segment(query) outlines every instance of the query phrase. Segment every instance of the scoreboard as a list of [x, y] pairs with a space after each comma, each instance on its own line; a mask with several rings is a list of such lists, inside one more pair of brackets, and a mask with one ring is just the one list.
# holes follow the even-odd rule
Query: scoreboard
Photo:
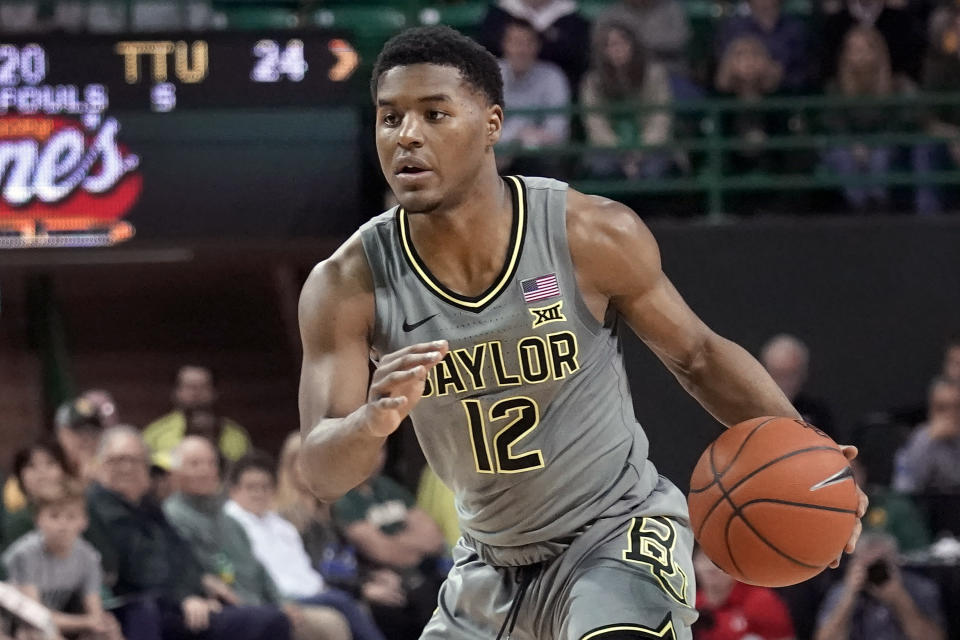
[[[348, 38], [339, 32], [322, 31], [230, 32], [120, 36], [78, 36], [0, 41], [0, 249], [111, 245], [137, 238], [199, 237], [248, 235], [320, 234], [349, 230], [354, 220], [344, 221], [357, 201], [359, 153], [357, 109], [352, 102], [362, 81], [354, 75], [360, 61]], [[332, 206], [341, 214], [337, 221], [315, 218]]]
[[178, 108], [224, 108], [278, 106], [307, 106], [344, 100], [359, 58], [347, 39], [323, 32], [276, 32], [257, 34], [216, 32], [201, 34], [140, 37], [58, 37], [45, 41], [0, 42], [0, 113], [97, 114], [112, 108], [168, 112]]

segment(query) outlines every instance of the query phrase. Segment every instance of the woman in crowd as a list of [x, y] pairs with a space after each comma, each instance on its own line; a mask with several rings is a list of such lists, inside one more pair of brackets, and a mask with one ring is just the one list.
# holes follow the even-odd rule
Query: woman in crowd
[[[905, 76], [893, 73], [887, 45], [879, 31], [870, 26], [858, 26], [851, 29], [845, 36], [838, 59], [836, 76], [827, 86], [827, 93], [846, 98], [881, 98], [914, 93], [917, 87]], [[858, 107], [839, 107], [827, 112], [824, 123], [831, 134], [873, 134], [885, 131], [900, 131], [914, 129], [918, 123], [918, 115], [914, 110], [869, 106]], [[882, 177], [891, 170], [896, 160], [896, 149], [892, 144], [855, 142], [829, 149], [825, 155], [825, 162], [833, 174], [847, 178], [862, 176]], [[844, 187], [844, 195], [848, 205], [856, 212], [885, 211], [891, 207], [889, 187], [881, 184], [871, 185], [852, 185]], [[933, 206], [929, 201], [932, 193], [927, 189], [920, 187], [917, 191], [917, 207], [924, 211]], [[919, 170], [927, 148], [911, 148], [912, 167]]]
[[659, 64], [650, 62], [634, 31], [626, 25], [606, 22], [593, 31], [593, 62], [582, 83], [580, 97], [582, 106], [598, 110], [587, 112], [584, 119], [588, 142], [593, 146], [612, 149], [591, 153], [585, 160], [591, 175], [604, 178], [621, 177], [632, 179], [663, 177], [670, 169], [674, 162], [668, 151], [657, 149], [614, 151], [615, 148], [641, 144], [646, 146], [663, 145], [672, 138], [673, 117], [669, 109], [652, 110], [635, 108], [603, 110], [612, 105], [629, 102], [651, 105], [669, 105], [673, 98], [667, 71]]
[[61, 491], [64, 481], [73, 475], [63, 450], [56, 440], [49, 438], [42, 438], [18, 451], [14, 456], [13, 465], [14, 475], [26, 499], [26, 504], [20, 508], [6, 513], [3, 523], [3, 534], [0, 549], [5, 548], [34, 527], [32, 503], [39, 496], [45, 496]]

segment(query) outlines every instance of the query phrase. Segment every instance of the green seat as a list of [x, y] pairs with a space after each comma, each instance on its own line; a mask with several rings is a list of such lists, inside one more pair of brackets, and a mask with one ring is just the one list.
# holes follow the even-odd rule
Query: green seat
[[465, 32], [476, 30], [482, 22], [490, 5], [484, 1], [475, 0], [455, 4], [445, 5], [439, 4], [421, 9], [418, 13], [418, 21], [423, 25], [444, 24]]
[[313, 15], [313, 21], [316, 25], [329, 28], [340, 28], [352, 31], [356, 35], [361, 38], [379, 38], [390, 35], [406, 27], [408, 23], [407, 14], [402, 10], [382, 5], [376, 6], [348, 5], [340, 6], [334, 5], [317, 10]]
[[284, 29], [297, 27], [299, 21], [296, 13], [287, 9], [276, 7], [259, 7], [239, 5], [220, 9], [225, 18], [228, 28], [243, 30], [268, 29]]

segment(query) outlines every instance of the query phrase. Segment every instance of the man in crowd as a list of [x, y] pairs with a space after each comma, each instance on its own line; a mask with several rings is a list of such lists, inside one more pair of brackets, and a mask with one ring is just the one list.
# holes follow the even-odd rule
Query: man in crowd
[[330, 608], [319, 606], [300, 607], [286, 602], [269, 574], [253, 553], [249, 540], [240, 524], [224, 512], [217, 452], [209, 440], [199, 436], [187, 436], [175, 449], [171, 460], [175, 483], [179, 490], [165, 501], [163, 509], [170, 522], [189, 545], [204, 571], [217, 580], [215, 590], [227, 603], [273, 607], [285, 612], [293, 624], [294, 635], [297, 640], [349, 640], [350, 635], [346, 621], [341, 614]]
[[169, 466], [169, 458], [174, 448], [188, 435], [200, 435], [208, 438], [217, 445], [221, 453], [227, 460], [234, 461], [246, 454], [251, 448], [250, 439], [245, 429], [229, 418], [217, 416], [213, 410], [217, 399], [214, 375], [210, 368], [191, 364], [182, 366], [177, 372], [172, 397], [174, 410], [151, 423], [144, 430], [144, 438], [154, 457], [154, 461], [163, 466]]
[[[505, 108], [508, 112], [517, 109], [568, 107], [571, 99], [570, 87], [564, 74], [555, 64], [538, 59], [541, 47], [541, 37], [534, 27], [525, 20], [513, 18], [505, 25], [503, 40], [503, 57], [499, 62], [504, 85]], [[569, 114], [562, 112], [541, 115], [517, 114], [507, 119], [501, 135], [500, 144], [508, 149], [497, 159], [502, 172], [529, 175], [557, 175], [558, 167], [544, 159], [523, 157], [516, 159], [509, 156], [509, 147], [538, 148], [561, 144], [569, 139]]]
[[960, 493], [960, 381], [941, 376], [934, 379], [930, 386], [928, 394], [928, 422], [916, 427], [907, 443], [896, 455], [893, 484], [896, 490], [908, 493]]
[[272, 460], [264, 454], [255, 453], [245, 456], [231, 466], [229, 480], [230, 499], [224, 507], [224, 512], [240, 524], [249, 539], [253, 553], [269, 574], [284, 598], [305, 605], [318, 605], [332, 607], [342, 614], [348, 623], [354, 640], [385, 640], [367, 610], [359, 605], [352, 595], [344, 591], [329, 588], [318, 571], [313, 567], [301, 537], [295, 526], [273, 510], [276, 496], [276, 476]]
[[479, 42], [498, 58], [503, 56], [502, 44], [506, 26], [514, 17], [530, 22], [541, 36], [542, 47], [540, 57], [557, 65], [566, 75], [571, 87], [579, 87], [579, 82], [589, 63], [590, 35], [590, 23], [578, 13], [577, 1], [569, 0], [498, 0], [489, 10], [479, 30]]
[[403, 575], [407, 604], [403, 611], [387, 612], [384, 607], [374, 606], [374, 612], [382, 628], [390, 628], [396, 640], [416, 639], [435, 608], [443, 571], [437, 561], [445, 552], [445, 541], [438, 525], [421, 509], [415, 506], [415, 500], [412, 494], [380, 472], [385, 461], [385, 454], [381, 453], [380, 467], [366, 482], [349, 492], [333, 505], [334, 520], [367, 564], [369, 569], [388, 568]]
[[290, 640], [290, 626], [286, 617], [278, 608], [267, 606], [228, 606], [209, 596], [204, 586], [204, 575], [191, 550], [168, 522], [159, 507], [144, 499], [149, 489], [149, 452], [138, 431], [130, 427], [120, 426], [105, 430], [98, 451], [98, 481], [88, 490], [89, 528], [86, 536], [100, 553], [107, 586], [111, 588], [119, 606], [115, 611], [127, 640], [181, 640], [198, 637], [214, 640]]
[[864, 531], [853, 557], [848, 561], [844, 579], [829, 591], [818, 616], [815, 640], [945, 640], [944, 617], [936, 584], [927, 578], [900, 570], [897, 564], [897, 540], [886, 534]]
[[814, 425], [833, 437], [836, 437], [831, 412], [825, 404], [805, 393], [804, 388], [808, 378], [810, 355], [808, 346], [795, 336], [786, 333], [774, 336], [765, 343], [761, 350], [760, 361], [806, 422]]

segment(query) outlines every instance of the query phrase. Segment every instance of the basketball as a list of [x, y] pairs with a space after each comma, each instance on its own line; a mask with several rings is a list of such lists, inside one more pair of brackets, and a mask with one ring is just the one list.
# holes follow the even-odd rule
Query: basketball
[[692, 474], [688, 502], [692, 528], [697, 540], [709, 558], [722, 569], [740, 581], [762, 586], [777, 587], [798, 583], [816, 575], [840, 555], [856, 524], [857, 496], [852, 470], [837, 444], [820, 430], [799, 420], [780, 417], [760, 417], [743, 422], [730, 428], [713, 442], [701, 456]]

